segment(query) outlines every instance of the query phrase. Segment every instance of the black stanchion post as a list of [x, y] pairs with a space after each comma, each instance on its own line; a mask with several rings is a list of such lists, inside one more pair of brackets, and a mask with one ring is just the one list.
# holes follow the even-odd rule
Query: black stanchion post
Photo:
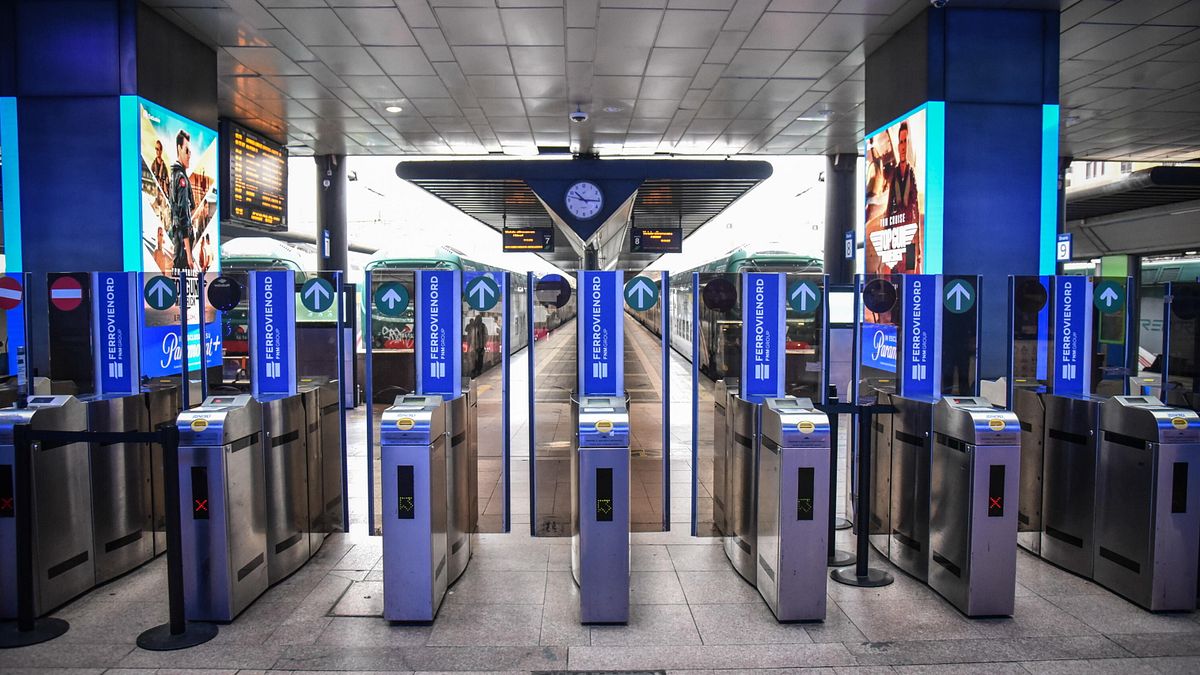
[[863, 587], [877, 587], [891, 584], [895, 580], [886, 571], [868, 567], [871, 491], [871, 429], [874, 406], [856, 406], [856, 417], [859, 426], [858, 489], [856, 510], [857, 530], [856, 564], [853, 569], [848, 567], [835, 570], [830, 575], [832, 580], [848, 585]]
[[35, 579], [33, 565], [33, 542], [32, 455], [33, 449], [28, 425], [15, 425], [13, 429], [14, 455], [14, 478], [15, 551], [17, 599], [17, 620], [0, 623], [0, 648], [12, 648], [28, 646], [52, 640], [67, 632], [70, 626], [66, 621], [55, 618], [37, 618], [35, 610]]
[[183, 584], [182, 543], [182, 520], [178, 455], [179, 451], [179, 433], [177, 427], [173, 424], [163, 426], [158, 430], [159, 442], [163, 447], [165, 495], [167, 514], [167, 559], [169, 611], [169, 623], [157, 626], [138, 635], [137, 644], [142, 649], [154, 651], [166, 651], [182, 649], [206, 643], [218, 634], [218, 627], [212, 623], [187, 622]]
[[836, 546], [836, 533], [839, 519], [836, 514], [837, 494], [837, 468], [838, 464], [840, 415], [845, 405], [840, 403], [836, 394], [831, 394], [826, 410], [830, 423], [830, 459], [829, 482], [829, 513], [827, 565], [831, 567], [843, 567], [855, 564], [856, 556], [850, 552], [838, 550]]

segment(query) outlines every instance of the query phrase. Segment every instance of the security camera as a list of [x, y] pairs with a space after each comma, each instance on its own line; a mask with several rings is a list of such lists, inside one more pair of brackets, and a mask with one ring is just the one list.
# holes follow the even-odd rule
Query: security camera
[[938, 9], [945, 8], [948, 4], [950, 0], [929, 0], [932, 7]]
[[586, 122], [589, 118], [588, 114], [580, 109], [577, 110], [569, 114], [569, 118], [572, 123], [578, 124]]

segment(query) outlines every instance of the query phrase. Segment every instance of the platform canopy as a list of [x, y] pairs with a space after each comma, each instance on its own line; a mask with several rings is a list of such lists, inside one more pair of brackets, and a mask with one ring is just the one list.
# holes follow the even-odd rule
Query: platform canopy
[[[545, 259], [566, 271], [581, 267], [591, 251], [596, 257], [593, 267], [641, 270], [660, 254], [631, 252], [631, 227], [679, 228], [684, 239], [772, 174], [771, 164], [763, 161], [657, 159], [565, 159], [543, 160], [401, 161], [397, 166], [397, 174], [496, 230], [531, 227], [554, 227], [554, 252], [542, 254]], [[593, 218], [577, 219], [565, 207], [564, 198], [569, 188], [581, 180], [595, 184], [603, 195], [603, 207]]]

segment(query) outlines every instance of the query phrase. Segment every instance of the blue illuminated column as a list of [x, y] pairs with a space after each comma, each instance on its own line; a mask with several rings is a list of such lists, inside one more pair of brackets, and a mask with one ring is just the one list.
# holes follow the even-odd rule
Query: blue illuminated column
[[425, 395], [440, 395], [447, 400], [453, 400], [462, 394], [461, 367], [462, 348], [461, 307], [461, 271], [440, 270], [436, 271], [417, 271], [416, 353], [417, 393]]
[[927, 9], [866, 58], [865, 144], [866, 226], [863, 233], [866, 273], [983, 274], [981, 378], [1003, 377], [1006, 367], [1007, 276], [1054, 273], [1054, 245], [1058, 229], [1058, 109], [1059, 11], [951, 7]]
[[741, 398], [749, 402], [760, 403], [767, 398], [784, 396], [784, 365], [786, 330], [786, 308], [784, 303], [785, 275], [778, 273], [742, 273], [742, 357]]
[[624, 396], [623, 373], [623, 316], [622, 273], [617, 271], [580, 271], [577, 278], [578, 308], [579, 396]]

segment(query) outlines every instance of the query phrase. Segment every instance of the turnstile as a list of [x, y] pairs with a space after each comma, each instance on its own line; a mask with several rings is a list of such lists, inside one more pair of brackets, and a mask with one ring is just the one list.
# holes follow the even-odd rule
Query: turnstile
[[269, 584], [273, 585], [299, 569], [309, 558], [309, 515], [307, 438], [305, 412], [301, 394], [267, 396], [258, 398], [262, 408], [263, 451], [265, 458], [265, 492], [267, 523], [267, 563]]
[[[339, 414], [339, 390], [337, 380], [324, 377], [304, 377], [300, 384], [300, 389], [311, 388], [316, 391], [316, 404], [320, 425], [317, 437], [320, 448], [320, 461], [319, 482], [322, 506], [316, 519], [319, 533], [328, 533], [342, 530], [343, 505], [342, 484], [341, 420]], [[312, 494], [311, 483], [312, 472], [310, 470], [310, 494]], [[309, 424], [313, 421], [310, 415]]]
[[[144, 476], [150, 489], [143, 491], [143, 495], [149, 495], [150, 504], [146, 507], [152, 515], [151, 519], [153, 535], [153, 552], [156, 557], [166, 551], [166, 515], [163, 448], [158, 444], [149, 444], [147, 448], [149, 459], [149, 470]], [[180, 411], [181, 389], [176, 384], [152, 383], [143, 388], [148, 414], [149, 429], [153, 431], [166, 424], [174, 424]]]
[[932, 448], [931, 481], [932, 506], [929, 523], [928, 584], [968, 616], [1012, 616], [1015, 598], [1017, 517], [1013, 505], [1018, 503], [1020, 459], [1020, 424], [1014, 412], [994, 407], [984, 398], [951, 396], [942, 398], [933, 408], [934, 441]]
[[[887, 499], [889, 533], [886, 550], [881, 550], [895, 565], [921, 581], [927, 581], [929, 568], [929, 542], [931, 443], [932, 415], [935, 401], [892, 394], [885, 399], [896, 409], [883, 424], [890, 422], [890, 435], [885, 440], [891, 448], [881, 453], [878, 461], [881, 468], [885, 453], [888, 459], [890, 479], [873, 486], [877, 502]], [[884, 401], [882, 393], [879, 400]]]
[[[88, 445], [83, 442], [61, 445], [42, 445], [31, 453], [33, 571], [34, 575], [34, 614], [40, 616], [93, 587], [95, 582], [93, 527]], [[87, 411], [84, 403], [71, 395], [30, 397], [25, 408], [7, 408], [0, 411], [0, 524], [0, 618], [16, 619], [16, 509], [24, 506], [15, 502], [15, 453], [13, 426], [28, 425], [33, 429], [84, 432], [87, 428]]]
[[1045, 426], [1045, 405], [1042, 397], [1045, 387], [1029, 387], [1013, 386], [1012, 409], [1020, 422], [1020, 478], [1018, 496], [1018, 529], [1017, 540], [1019, 545], [1032, 553], [1040, 555], [1043, 526], [1043, 481]]
[[629, 417], [626, 402], [622, 397], [584, 396], [574, 401], [577, 423], [571, 455], [572, 473], [572, 572], [580, 591], [581, 622], [586, 623], [627, 623], [629, 614], [630, 525], [630, 442]]
[[[89, 443], [95, 565], [95, 583], [104, 583], [133, 569], [149, 560], [153, 555], [153, 496], [150, 482], [151, 464], [149, 443], [119, 443], [111, 444]], [[93, 432], [134, 433], [150, 431], [147, 401], [142, 393], [132, 395], [112, 396], [91, 396], [81, 399], [87, 407], [88, 430]]]
[[741, 398], [736, 391], [731, 391], [727, 399], [725, 481], [725, 512], [726, 530], [723, 542], [726, 555], [737, 572], [752, 585], [757, 582], [757, 553], [756, 546], [758, 530], [756, 519], [755, 485], [757, 466], [758, 406]]
[[1042, 396], [1045, 407], [1045, 438], [1044, 442], [1041, 557], [1067, 570], [1089, 578], [1093, 575], [1093, 531], [1096, 497], [1096, 435], [1101, 399], [1088, 397], [1084, 398], [1046, 394]]
[[268, 588], [267, 511], [265, 497], [265, 471], [262, 438], [262, 405], [249, 394], [208, 397], [200, 406], [180, 413], [177, 422], [180, 435], [179, 466], [181, 521], [181, 546], [187, 619], [203, 621], [231, 621]]
[[310, 556], [318, 551], [324, 540], [326, 533], [322, 526], [324, 505], [322, 471], [321, 416], [318, 391], [315, 387], [301, 385], [298, 390], [304, 413], [304, 437], [306, 464], [306, 492], [305, 543]]
[[448, 584], [453, 584], [465, 570], [471, 555], [471, 538], [477, 518], [477, 480], [478, 473], [477, 446], [471, 443], [470, 431], [474, 424], [471, 418], [477, 410], [472, 407], [472, 395], [468, 384], [461, 396], [446, 402], [446, 427], [449, 440], [447, 447], [447, 548]]
[[714, 383], [712, 392], [714, 403], [714, 418], [713, 441], [714, 446], [712, 488], [713, 492], [713, 515], [714, 527], [718, 535], [725, 536], [729, 534], [726, 502], [728, 498], [727, 467], [729, 449], [732, 443], [731, 433], [732, 427], [729, 421], [729, 399], [734, 396], [738, 390], [738, 381], [734, 378], [726, 380], [719, 380]]
[[384, 583], [384, 618], [391, 621], [428, 622], [434, 619], [443, 601], [448, 584], [447, 565], [447, 452], [446, 417], [443, 399], [439, 396], [406, 395], [397, 397], [393, 405], [383, 412], [380, 428]]
[[759, 462], [757, 470], [757, 589], [779, 621], [823, 620], [826, 615], [826, 584], [829, 505], [830, 431], [828, 415], [814, 408], [810, 399], [774, 398], [765, 400], [762, 410]]
[[1115, 396], [1101, 404], [1098, 468], [1096, 476], [1096, 518], [1094, 536], [1094, 581], [1152, 611], [1196, 609], [1198, 550], [1200, 546], [1200, 417], [1191, 410], [1163, 405], [1157, 398], [1146, 396]]

